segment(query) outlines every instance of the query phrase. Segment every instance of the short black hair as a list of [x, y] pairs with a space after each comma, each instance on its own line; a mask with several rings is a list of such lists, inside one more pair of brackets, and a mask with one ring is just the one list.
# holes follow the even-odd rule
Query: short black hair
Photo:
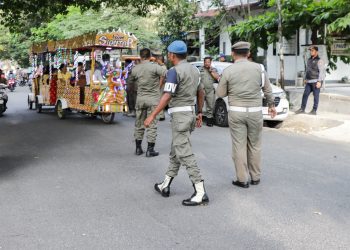
[[173, 53], [178, 59], [183, 60], [187, 58], [187, 53], [181, 54], [179, 54]]
[[83, 66], [83, 63], [82, 62], [78, 62], [78, 66]]
[[144, 48], [140, 50], [140, 57], [143, 59], [149, 59], [151, 57], [151, 53], [150, 49], [146, 48]]
[[204, 58], [204, 63], [206, 59], [207, 61], [209, 59], [211, 61], [212, 61], [212, 57], [208, 56]]
[[62, 63], [59, 68], [59, 70], [61, 70], [67, 65], [63, 63]]
[[248, 56], [248, 55], [250, 51], [249, 49], [233, 49], [232, 51], [236, 54], [242, 56]]
[[310, 46], [309, 50], [314, 49], [316, 51], [318, 51], [318, 46], [317, 46], [311, 45], [313, 46]]
[[165, 60], [163, 55], [159, 55], [158, 54], [157, 59], [162, 61], [164, 63]]

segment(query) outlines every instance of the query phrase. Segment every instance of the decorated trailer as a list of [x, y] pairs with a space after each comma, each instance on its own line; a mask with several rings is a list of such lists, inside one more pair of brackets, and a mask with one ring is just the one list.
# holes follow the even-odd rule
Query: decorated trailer
[[70, 113], [80, 113], [95, 117], [100, 116], [105, 123], [112, 123], [117, 112], [126, 112], [128, 108], [126, 102], [126, 80], [131, 64], [124, 68], [122, 63], [123, 51], [135, 49], [137, 45], [137, 38], [132, 34], [120, 31], [108, 32], [90, 33], [69, 39], [57, 41], [49, 41], [32, 45], [30, 59], [32, 63], [33, 73], [33, 82], [32, 91], [28, 96], [28, 108], [33, 110], [34, 106], [39, 114], [45, 109], [54, 108], [57, 115], [60, 119], [64, 119]]

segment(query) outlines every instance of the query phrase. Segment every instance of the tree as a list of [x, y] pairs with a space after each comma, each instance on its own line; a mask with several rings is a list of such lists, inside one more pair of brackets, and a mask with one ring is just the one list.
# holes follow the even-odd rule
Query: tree
[[172, 41], [180, 39], [184, 40], [188, 31], [194, 30], [198, 30], [199, 26], [198, 19], [195, 19], [194, 16], [197, 11], [197, 5], [187, 0], [170, 0], [167, 8], [162, 11], [159, 18], [158, 27], [158, 33], [164, 45], [166, 46], [172, 42]]
[[[283, 0], [281, 9], [283, 30], [283, 35], [286, 39], [290, 39], [294, 35], [296, 31], [302, 28], [310, 29], [312, 33], [311, 39], [313, 44], [320, 44], [326, 39], [328, 48], [328, 55], [330, 59], [329, 67], [335, 70], [337, 57], [330, 56], [330, 40], [325, 37], [326, 34], [325, 29], [326, 24], [330, 24], [330, 31], [344, 31], [349, 29], [349, 18], [350, 6], [348, 0], [321, 0], [317, 1], [309, 0]], [[250, 41], [256, 47], [267, 49], [268, 45], [278, 41], [278, 14], [273, 7], [277, 0], [270, 0], [268, 4], [271, 9], [260, 15], [253, 17], [248, 20], [238, 23], [230, 28], [233, 36]], [[349, 58], [341, 57], [340, 59], [347, 63], [349, 62]]]
[[167, 4], [168, 1], [164, 0], [43, 0], [39, 1], [29, 0], [2, 0], [2, 4], [0, 6], [0, 13], [2, 17], [1, 23], [7, 27], [9, 27], [11, 31], [22, 30], [23, 25], [30, 22], [34, 26], [38, 26], [42, 23], [50, 20], [58, 14], [66, 14], [68, 6], [76, 6], [82, 9], [83, 11], [91, 9], [97, 10], [102, 7], [111, 6], [134, 7], [139, 15], [146, 15], [153, 8], [162, 6]]

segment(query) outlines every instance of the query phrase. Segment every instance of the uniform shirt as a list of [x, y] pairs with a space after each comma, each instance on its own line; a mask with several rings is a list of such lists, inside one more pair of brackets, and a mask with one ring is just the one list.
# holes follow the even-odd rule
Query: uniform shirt
[[165, 69], [155, 63], [151, 62], [148, 60], [144, 60], [133, 68], [128, 78], [128, 84], [136, 84], [137, 88], [137, 96], [143, 96], [148, 97], [152, 100], [159, 101], [160, 97], [160, 90], [159, 92], [160, 85], [160, 77], [165, 76]]
[[224, 97], [228, 96], [228, 102], [230, 106], [247, 107], [261, 107], [262, 103], [261, 88], [269, 106], [273, 106], [274, 102], [274, 98], [272, 94], [272, 90], [266, 71], [264, 71], [265, 81], [264, 86], [261, 87], [262, 83], [262, 70], [260, 65], [256, 63], [250, 61], [246, 59], [237, 60], [233, 65], [226, 68], [223, 72], [218, 86], [216, 90], [219, 97]]
[[[206, 93], [211, 92], [213, 89], [214, 91], [214, 85], [213, 85], [216, 81], [211, 74], [208, 69], [207, 69], [203, 67], [200, 72], [200, 77], [201, 83], [202, 83]], [[212, 70], [216, 71], [215, 69]]]
[[170, 93], [172, 96], [171, 100], [168, 107], [174, 107], [191, 106], [195, 105], [196, 98], [198, 90], [203, 89], [203, 85], [200, 82], [200, 75], [198, 69], [183, 59], [179, 64], [171, 68], [167, 73], [166, 79], [166, 83], [164, 89], [164, 93]]

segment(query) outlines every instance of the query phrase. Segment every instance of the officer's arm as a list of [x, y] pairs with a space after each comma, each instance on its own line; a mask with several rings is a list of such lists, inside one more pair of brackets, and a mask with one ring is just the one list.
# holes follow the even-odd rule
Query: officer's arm
[[224, 71], [219, 82], [218, 86], [216, 90], [217, 96], [222, 98], [227, 96], [228, 95], [227, 90], [227, 82], [228, 84], [227, 78], [225, 72], [226, 71]]
[[202, 109], [204, 104], [204, 95], [205, 97], [204, 89], [202, 88], [198, 88], [197, 93], [197, 109], [198, 113], [202, 113]]
[[211, 68], [209, 72], [210, 72], [211, 76], [217, 81], [219, 81], [220, 77], [220, 76], [215, 69]]
[[144, 122], [144, 126], [147, 127], [151, 126], [150, 125], [159, 113], [167, 106], [171, 99], [171, 94], [169, 93], [164, 93], [161, 98], [159, 103], [155, 110], [150, 114]]
[[275, 106], [274, 105], [274, 97], [272, 93], [272, 89], [267, 73], [265, 72], [264, 74], [265, 78], [265, 82], [263, 86], [262, 85], [262, 90], [267, 101], [269, 107]]

